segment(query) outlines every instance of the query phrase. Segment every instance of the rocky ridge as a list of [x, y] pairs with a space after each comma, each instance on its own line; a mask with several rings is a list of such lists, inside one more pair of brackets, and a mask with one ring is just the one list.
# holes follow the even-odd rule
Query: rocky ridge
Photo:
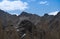
[[[9, 13], [2, 10], [0, 10], [0, 21], [2, 21], [2, 24], [4, 28], [7, 26], [9, 25], [7, 24], [12, 25], [15, 27], [16, 24], [16, 26], [21, 22], [19, 21], [27, 20], [31, 21], [36, 27], [38, 31], [38, 34], [41, 30], [45, 32], [46, 37], [44, 38], [49, 39], [59, 39], [60, 37], [59, 38], [60, 32], [59, 34], [60, 30], [60, 12], [58, 12], [58, 14], [54, 16], [52, 15], [45, 14], [44, 16], [39, 16], [35, 14], [31, 14], [26, 12], [22, 12], [19, 16], [8, 14]], [[43, 33], [43, 32], [42, 31], [42, 33]], [[43, 36], [44, 36], [44, 35], [43, 34]], [[58, 37], [57, 38], [57, 36], [58, 36]]]

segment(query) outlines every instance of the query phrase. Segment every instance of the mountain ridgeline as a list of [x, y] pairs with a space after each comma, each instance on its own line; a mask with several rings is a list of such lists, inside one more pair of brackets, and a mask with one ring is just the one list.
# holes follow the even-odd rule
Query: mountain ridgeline
[[[19, 16], [9, 14], [9, 13], [2, 10], [0, 10], [0, 20], [2, 24], [3, 29], [4, 29], [10, 25], [12, 26], [12, 25], [16, 28], [20, 26], [19, 24], [22, 22], [20, 21], [27, 20], [31, 21], [35, 26], [37, 28], [34, 30], [37, 30], [37, 33], [39, 34], [41, 35], [39, 35], [34, 38], [41, 39], [60, 39], [60, 12], [56, 13], [58, 14], [56, 15], [55, 16], [46, 14], [43, 16], [39, 16], [35, 14], [31, 14], [26, 12], [22, 12]], [[28, 21], [24, 22], [26, 23]], [[33, 26], [32, 25], [32, 27], [33, 27]], [[21, 29], [20, 28], [20, 30], [21, 30]]]

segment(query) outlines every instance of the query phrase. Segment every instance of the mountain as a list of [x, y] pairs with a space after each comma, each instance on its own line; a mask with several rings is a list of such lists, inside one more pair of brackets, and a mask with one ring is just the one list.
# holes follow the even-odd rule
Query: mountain
[[[58, 14], [54, 16], [55, 15], [50, 15], [46, 14], [43, 16], [39, 16], [34, 14], [30, 14], [26, 12], [22, 12], [20, 16], [22, 17], [18, 17], [20, 18], [23, 17], [21, 18], [26, 18], [27, 20], [27, 18], [33, 23], [35, 24], [33, 25], [36, 25], [38, 32], [36, 33], [39, 33], [43, 34], [42, 38], [44, 38], [44, 34], [45, 35], [45, 39], [60, 39], [59, 37], [60, 33], [59, 34], [60, 30], [60, 12], [58, 12]], [[45, 31], [45, 34], [44, 33]], [[40, 34], [38, 34], [38, 35], [39, 35]], [[57, 38], [57, 36], [58, 36], [58, 37]]]
[[[7, 26], [10, 26], [13, 25], [14, 27], [19, 27], [20, 30], [25, 29], [19, 25], [22, 25], [22, 24], [28, 23], [29, 26], [29, 23], [31, 23], [29, 27], [31, 28], [30, 26], [31, 26], [31, 24], [33, 25], [35, 25], [36, 28], [34, 29], [37, 30], [37, 33], [36, 34], [39, 35], [40, 37], [38, 37], [38, 39], [40, 38], [41, 39], [41, 36], [42, 36], [42, 38], [45, 38], [45, 39], [60, 39], [59, 35], [60, 36], [60, 12], [58, 12], [58, 14], [54, 16], [53, 15], [44, 14], [44, 16], [39, 16], [35, 14], [31, 14], [26, 12], [23, 12], [19, 16], [16, 16], [16, 15], [11, 15], [11, 14], [8, 14], [8, 12], [5, 12], [6, 11], [0, 10], [0, 21], [2, 21], [2, 24], [4, 28]], [[25, 20], [25, 22], [22, 22], [23, 21]], [[28, 20], [27, 22], [26, 20]], [[28, 22], [29, 20], [30, 22]], [[21, 24], [21, 22], [23, 23]], [[37, 34], [38, 32], [39, 34]], [[31, 22], [32, 22], [32, 23]], [[26, 25], [27, 26], [27, 25]], [[32, 26], [33, 27], [33, 26]], [[21, 28], [20, 27], [21, 27]], [[36, 31], [35, 31], [36, 32]], [[58, 36], [58, 37], [57, 37]]]
[[[2, 22], [3, 26], [8, 26], [8, 22], [11, 21], [12, 23], [11, 24], [15, 22], [18, 18], [16, 15], [12, 15], [7, 12], [6, 12], [2, 10], [0, 10], [0, 18]], [[14, 21], [13, 22], [13, 20], [14, 20]]]
[[37, 23], [40, 19], [40, 16], [39, 16], [35, 14], [31, 14], [26, 12], [22, 12], [19, 16], [20, 19], [21, 17], [27, 19], [28, 19], [34, 23], [36, 26], [36, 21]]

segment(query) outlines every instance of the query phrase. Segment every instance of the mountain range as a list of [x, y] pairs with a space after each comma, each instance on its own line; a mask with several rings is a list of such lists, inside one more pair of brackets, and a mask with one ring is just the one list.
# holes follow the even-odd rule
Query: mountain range
[[[14, 25], [14, 26], [16, 25], [17, 26], [21, 20], [22, 21], [22, 20], [30, 20], [37, 28], [40, 33], [40, 30], [42, 30], [46, 32], [45, 34], [46, 34], [46, 39], [57, 39], [57, 38], [60, 38], [60, 37], [57, 37], [58, 33], [60, 34], [59, 32], [60, 32], [60, 12], [57, 13], [57, 15], [54, 16], [54, 15], [48, 15], [48, 14], [46, 14], [44, 16], [39, 16], [35, 14], [31, 14], [26, 12], [22, 12], [19, 16], [16, 16], [16, 15], [12, 15], [7, 12], [5, 12], [6, 11], [0, 10], [0, 21], [2, 21], [2, 25], [3, 25], [3, 27], [7, 27], [9, 23], [10, 25]], [[48, 33], [48, 32], [50, 32]], [[51, 33], [49, 34], [49, 33]]]

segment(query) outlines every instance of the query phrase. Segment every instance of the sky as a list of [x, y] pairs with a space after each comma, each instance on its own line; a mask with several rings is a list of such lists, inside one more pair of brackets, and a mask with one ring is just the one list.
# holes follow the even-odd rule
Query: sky
[[50, 15], [56, 15], [58, 11], [59, 13], [60, 9], [60, 0], [0, 0], [0, 9], [5, 11], [11, 14], [16, 14], [17, 15], [21, 14], [22, 10], [23, 11], [30, 13], [35, 14], [42, 16], [46, 13], [48, 13]]

